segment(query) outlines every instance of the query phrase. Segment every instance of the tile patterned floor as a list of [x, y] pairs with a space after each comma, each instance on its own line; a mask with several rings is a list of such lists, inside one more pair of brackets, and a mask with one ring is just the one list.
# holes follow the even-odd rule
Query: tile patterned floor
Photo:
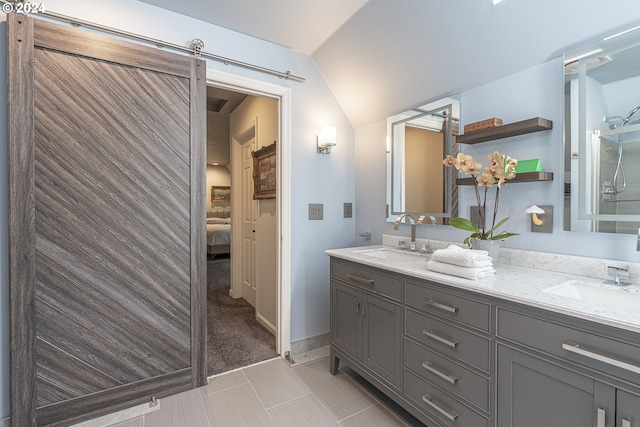
[[328, 356], [313, 361], [291, 365], [279, 358], [210, 378], [208, 386], [162, 399], [159, 410], [135, 419], [114, 425], [114, 427], [219, 427], [249, 426], [296, 427], [306, 426], [313, 427], [337, 426], [348, 427], [364, 426], [371, 427], [408, 426], [421, 425], [417, 420], [379, 393], [347, 367], [342, 367], [338, 375], [330, 375]]

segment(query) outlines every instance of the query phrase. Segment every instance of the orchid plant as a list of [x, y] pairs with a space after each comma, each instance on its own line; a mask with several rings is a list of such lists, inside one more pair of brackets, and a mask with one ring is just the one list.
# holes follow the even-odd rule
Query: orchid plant
[[[459, 172], [470, 175], [477, 182], [474, 186], [478, 206], [482, 207], [479, 212], [481, 229], [477, 228], [470, 220], [458, 217], [452, 218], [449, 224], [459, 229], [472, 232], [472, 234], [463, 241], [469, 246], [472, 238], [483, 240], [502, 240], [518, 234], [504, 231], [498, 234], [493, 233], [507, 221], [509, 217], [504, 218], [496, 223], [497, 211], [498, 211], [500, 190], [505, 184], [507, 180], [513, 179], [516, 175], [515, 168], [517, 160], [496, 152], [488, 156], [489, 163], [482, 172], [482, 165], [474, 160], [471, 156], [460, 153], [455, 157], [448, 155], [443, 161], [444, 166], [455, 167]], [[485, 231], [485, 218], [488, 189], [497, 184], [491, 228]], [[481, 198], [480, 187], [485, 187]]]

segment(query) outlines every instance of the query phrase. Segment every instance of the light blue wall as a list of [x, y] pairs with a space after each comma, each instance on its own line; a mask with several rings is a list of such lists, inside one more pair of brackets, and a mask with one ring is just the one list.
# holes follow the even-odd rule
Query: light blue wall
[[[98, 0], [90, 2], [78, 0], [60, 0], [45, 4], [50, 11], [185, 46], [194, 38], [201, 38], [205, 44], [205, 51], [272, 69], [291, 72], [307, 79], [303, 84], [207, 60], [207, 67], [291, 88], [291, 140], [292, 221], [291, 228], [292, 251], [291, 266], [291, 340], [296, 341], [326, 333], [329, 329], [328, 257], [322, 253], [324, 249], [348, 246], [355, 244], [355, 218], [345, 220], [342, 216], [342, 203], [355, 201], [354, 144], [353, 128], [315, 64], [310, 57], [292, 50], [132, 0]], [[7, 215], [7, 134], [2, 130], [0, 137], [0, 248], [0, 417], [9, 416], [9, 351]], [[316, 136], [320, 127], [330, 123], [337, 127], [338, 145], [329, 156], [316, 154]], [[0, 81], [6, 81], [5, 14], [0, 15]], [[324, 221], [308, 221], [308, 203], [324, 203]], [[0, 84], [0, 129], [6, 129], [6, 86]]]
[[[640, 262], [640, 253], [636, 251], [635, 236], [563, 231], [564, 183], [563, 133], [564, 115], [564, 82], [562, 57], [497, 80], [483, 86], [463, 92], [461, 98], [461, 120], [463, 124], [498, 116], [508, 123], [539, 116], [553, 121], [553, 130], [473, 145], [462, 145], [460, 149], [486, 165], [486, 156], [495, 150], [518, 159], [540, 158], [545, 171], [554, 172], [553, 182], [541, 182], [509, 184], [501, 190], [499, 217], [511, 216], [504, 229], [521, 234], [502, 243], [504, 247]], [[380, 122], [356, 129], [356, 190], [358, 205], [357, 232], [368, 230], [373, 232], [374, 238], [371, 243], [381, 243], [380, 237], [382, 233], [408, 235], [408, 226], [401, 226], [400, 231], [394, 231], [391, 224], [385, 222], [384, 199], [386, 154], [385, 149], [385, 122]], [[550, 205], [554, 207], [554, 230], [552, 234], [529, 232], [529, 219], [522, 211], [531, 204]], [[455, 241], [462, 241], [468, 234], [448, 226], [419, 226], [418, 237]], [[460, 215], [468, 216], [468, 207], [476, 203], [472, 187], [461, 187], [460, 192]], [[359, 244], [367, 244], [363, 239], [359, 239]], [[375, 193], [371, 188], [380, 188]]]

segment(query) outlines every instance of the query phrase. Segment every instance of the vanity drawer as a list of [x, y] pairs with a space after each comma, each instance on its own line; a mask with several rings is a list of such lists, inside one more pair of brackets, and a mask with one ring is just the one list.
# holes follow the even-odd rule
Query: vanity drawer
[[640, 340], [625, 341], [581, 330], [573, 327], [505, 309], [498, 308], [498, 336], [556, 356], [571, 362], [593, 367], [601, 371], [629, 380], [640, 381]]
[[447, 323], [442, 322], [424, 314], [414, 311], [410, 309], [406, 309], [406, 334], [418, 341], [424, 343], [465, 362], [477, 367], [485, 372], [489, 373], [490, 347], [490, 343], [489, 339], [475, 334]]
[[489, 423], [488, 419], [470, 409], [463, 404], [416, 375], [410, 371], [406, 371], [406, 394], [419, 408], [428, 413], [441, 422], [448, 426], [465, 427], [487, 427]]
[[402, 302], [402, 293], [403, 291], [402, 280], [381, 274], [376, 270], [363, 267], [353, 263], [332, 261], [331, 266], [331, 276], [337, 279], [386, 296]]
[[411, 368], [429, 380], [454, 393], [472, 403], [487, 412], [489, 408], [489, 397], [490, 391], [488, 379], [443, 357], [428, 349], [406, 339], [406, 366]]
[[408, 305], [434, 313], [457, 321], [486, 332], [490, 331], [490, 320], [491, 308], [490, 304], [470, 299], [434, 289], [428, 286], [424, 286], [409, 282], [406, 282], [406, 301]]

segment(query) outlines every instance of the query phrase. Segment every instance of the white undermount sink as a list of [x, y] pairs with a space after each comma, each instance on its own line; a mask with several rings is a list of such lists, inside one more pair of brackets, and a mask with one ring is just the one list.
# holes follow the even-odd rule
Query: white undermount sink
[[629, 286], [609, 284], [605, 282], [596, 282], [577, 280], [570, 280], [543, 290], [543, 292], [596, 304], [603, 304], [624, 309], [638, 310], [640, 307], [640, 287], [633, 285]]
[[388, 260], [393, 261], [400, 261], [411, 262], [419, 260], [424, 258], [420, 252], [409, 251], [405, 250], [401, 250], [390, 248], [373, 248], [371, 249], [366, 249], [358, 250], [354, 251], [354, 253], [375, 258]]

